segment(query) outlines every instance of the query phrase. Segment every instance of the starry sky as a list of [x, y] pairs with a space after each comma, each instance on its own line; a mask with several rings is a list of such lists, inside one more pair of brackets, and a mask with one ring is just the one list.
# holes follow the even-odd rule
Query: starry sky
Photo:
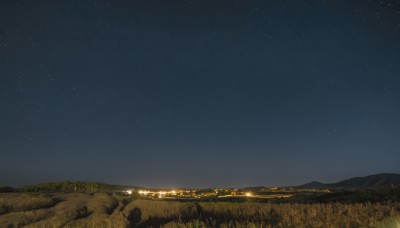
[[386, 172], [400, 173], [400, 0], [313, 1], [309, 0], [240, 1], [236, 0], [149, 0], [143, 1], [103, 0], [89, 1], [67, 0], [55, 1], [1, 0], [0, 5], [0, 185], [18, 186], [42, 182], [68, 180], [95, 181], [152, 187], [227, 187], [296, 185], [314, 180], [332, 182], [351, 177]]

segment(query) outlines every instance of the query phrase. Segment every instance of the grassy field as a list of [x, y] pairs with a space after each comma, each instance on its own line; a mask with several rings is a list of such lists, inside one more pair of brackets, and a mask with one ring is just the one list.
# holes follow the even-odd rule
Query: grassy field
[[393, 201], [374, 203], [314, 203], [310, 204], [288, 203], [275, 204], [271, 203], [249, 202], [180, 202], [156, 200], [133, 199], [126, 196], [119, 196], [102, 193], [89, 194], [85, 193], [34, 194], [20, 193], [0, 193], [0, 227], [389, 227], [400, 227], [400, 203]]

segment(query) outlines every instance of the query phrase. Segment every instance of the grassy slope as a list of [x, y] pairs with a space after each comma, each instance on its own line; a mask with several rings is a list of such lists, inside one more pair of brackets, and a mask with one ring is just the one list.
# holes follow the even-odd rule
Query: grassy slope
[[182, 202], [136, 199], [132, 201], [127, 197], [111, 195], [104, 193], [89, 194], [85, 193], [65, 193], [48, 195], [15, 193], [1, 193], [0, 198], [0, 206], [3, 210], [0, 216], [0, 227], [19, 227], [23, 226], [30, 227], [148, 227], [212, 227], [216, 226], [225, 227], [258, 227], [262, 226], [287, 227], [303, 227], [307, 226], [316, 227], [330, 226], [335, 227], [366, 227], [370, 226], [387, 227], [393, 227], [393, 224], [400, 222], [400, 203], [395, 201], [382, 203], [324, 203], [302, 204], [293, 203], [277, 204], [253, 202]]

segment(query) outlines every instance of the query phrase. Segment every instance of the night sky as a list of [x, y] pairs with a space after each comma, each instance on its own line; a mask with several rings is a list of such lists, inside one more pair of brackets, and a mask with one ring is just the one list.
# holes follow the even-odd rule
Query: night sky
[[94, 0], [39, 1], [1, 0], [0, 5], [0, 185], [18, 186], [43, 182], [69, 180], [93, 181], [154, 187], [227, 187], [296, 185], [314, 180], [332, 182], [351, 177], [386, 172], [400, 173], [400, 0], [306, 1], [170, 0], [122, 1]]

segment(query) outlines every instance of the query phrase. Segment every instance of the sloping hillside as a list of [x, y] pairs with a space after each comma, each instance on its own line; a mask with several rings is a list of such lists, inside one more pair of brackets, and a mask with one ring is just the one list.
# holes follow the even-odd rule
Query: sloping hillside
[[395, 188], [400, 187], [400, 174], [384, 173], [380, 173], [382, 174], [378, 174], [362, 177], [357, 177], [348, 179], [335, 183], [326, 184], [319, 182], [315, 181], [302, 185], [296, 187], [300, 188], [326, 188], [349, 189], [365, 189], [388, 188]]

